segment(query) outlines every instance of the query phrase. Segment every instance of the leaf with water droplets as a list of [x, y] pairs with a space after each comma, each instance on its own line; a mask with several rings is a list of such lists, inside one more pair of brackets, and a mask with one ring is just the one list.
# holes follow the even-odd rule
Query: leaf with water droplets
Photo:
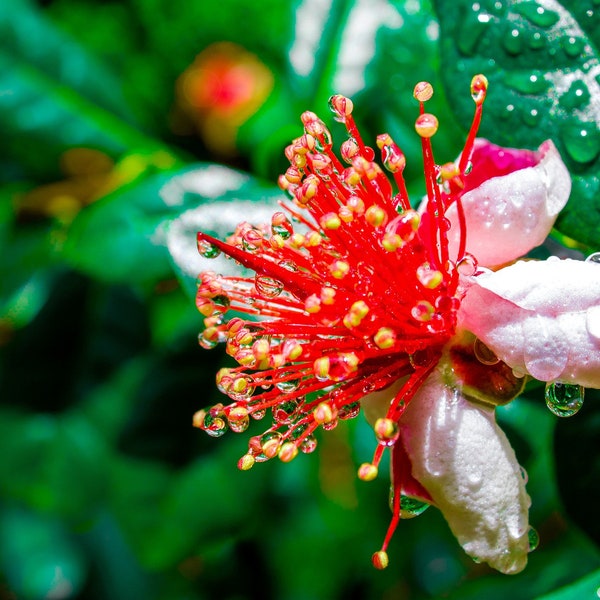
[[461, 92], [474, 72], [484, 72], [490, 81], [486, 111], [479, 134], [501, 145], [534, 148], [546, 139], [553, 138], [571, 173], [573, 186], [570, 200], [556, 223], [557, 229], [571, 238], [595, 248], [599, 242], [600, 219], [600, 114], [600, 9], [596, 0], [585, 0], [569, 3], [553, 0], [528, 0], [519, 3], [485, 0], [475, 3], [468, 0], [434, 0], [441, 27], [441, 53], [446, 86], [460, 122], [465, 126], [471, 121], [472, 105]]

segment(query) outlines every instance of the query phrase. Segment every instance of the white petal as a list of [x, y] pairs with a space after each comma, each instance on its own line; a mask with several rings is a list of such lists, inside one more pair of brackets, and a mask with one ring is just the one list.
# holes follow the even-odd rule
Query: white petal
[[[494, 177], [462, 195], [462, 203], [467, 224], [467, 251], [474, 255], [480, 264], [489, 267], [500, 265], [515, 260], [543, 242], [550, 231], [559, 212], [567, 202], [571, 187], [570, 176], [557, 150], [551, 141], [545, 141], [538, 150], [542, 158], [539, 163], [503, 176]], [[445, 214], [452, 224], [449, 234], [451, 256], [457, 255], [459, 240], [458, 220], [456, 206], [452, 205]]]
[[495, 421], [493, 410], [471, 402], [443, 382], [440, 374], [437, 370], [428, 379], [411, 402], [401, 421], [402, 438], [412, 463], [412, 475], [424, 486], [442, 512], [455, 536], [469, 555], [504, 573], [520, 572], [526, 565], [529, 546], [528, 537], [528, 510], [530, 503], [518, 462], [508, 440]]
[[461, 326], [475, 334], [502, 360], [515, 369], [544, 381], [558, 380], [600, 389], [600, 263], [551, 258], [545, 261], [520, 261], [495, 273], [486, 273], [475, 277], [462, 302], [460, 312]]

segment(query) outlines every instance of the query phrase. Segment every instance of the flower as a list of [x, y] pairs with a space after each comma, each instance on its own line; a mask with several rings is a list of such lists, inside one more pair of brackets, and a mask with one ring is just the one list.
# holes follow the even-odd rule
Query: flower
[[[422, 142], [427, 197], [418, 212], [411, 206], [402, 174], [406, 158], [387, 133], [377, 137], [384, 167], [391, 172], [396, 189], [375, 161], [375, 151], [364, 144], [352, 115], [352, 101], [333, 95], [329, 106], [350, 134], [336, 157], [327, 126], [312, 111], [303, 113], [304, 134], [285, 150], [291, 165], [278, 182], [293, 200], [273, 215], [270, 225], [240, 224], [226, 243], [198, 232], [198, 249], [207, 259], [225, 253], [255, 275], [221, 276], [209, 271], [200, 275], [196, 303], [206, 322], [199, 344], [208, 349], [222, 341], [239, 366], [218, 371], [217, 386], [231, 401], [194, 414], [194, 424], [216, 438], [228, 430], [245, 431], [251, 418], [262, 419], [269, 409], [274, 421], [262, 435], [252, 437], [238, 467], [244, 470], [276, 456], [286, 463], [317, 448], [316, 429], [328, 430], [363, 411], [373, 425], [377, 445], [372, 460], [359, 466], [358, 477], [368, 482], [376, 477], [384, 450], [391, 449], [392, 519], [382, 547], [371, 559], [378, 569], [388, 565], [387, 547], [400, 518], [416, 515], [432, 503], [439, 507], [466, 553], [508, 574], [525, 567], [531, 535], [528, 523], [529, 501], [522, 472], [507, 438], [495, 423], [494, 408], [513, 399], [522, 390], [526, 374], [547, 381], [554, 405], [572, 405], [581, 384], [600, 387], [600, 311], [597, 294], [582, 289], [581, 279], [599, 284], [600, 267], [593, 262], [554, 261], [517, 263], [502, 268], [544, 241], [570, 192], [569, 174], [550, 140], [535, 151], [504, 149], [476, 137], [488, 83], [480, 74], [470, 84], [476, 112], [462, 154], [455, 163], [437, 166], [430, 142], [438, 127], [437, 118], [423, 109], [434, 90], [429, 83], [418, 83], [413, 92], [421, 108], [414, 126]], [[571, 344], [562, 327], [577, 331]], [[577, 295], [566, 294], [562, 276]], [[228, 310], [238, 315], [225, 322]]]

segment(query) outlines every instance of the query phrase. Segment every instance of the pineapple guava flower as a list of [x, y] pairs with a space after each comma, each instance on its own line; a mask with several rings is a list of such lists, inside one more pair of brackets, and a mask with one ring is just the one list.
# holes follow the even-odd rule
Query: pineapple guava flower
[[[237, 464], [242, 470], [277, 456], [286, 463], [317, 448], [316, 429], [329, 430], [364, 411], [373, 427], [377, 444], [373, 458], [359, 467], [359, 479], [374, 480], [385, 449], [391, 450], [392, 520], [381, 549], [371, 559], [378, 569], [388, 565], [387, 547], [400, 518], [414, 516], [433, 503], [441, 510], [467, 554], [509, 574], [524, 568], [533, 537], [528, 522], [529, 501], [522, 472], [507, 438], [495, 423], [494, 408], [510, 401], [522, 390], [527, 374], [549, 382], [549, 403], [557, 413], [575, 412], [580, 384], [600, 387], [600, 295], [588, 291], [600, 289], [600, 266], [593, 261], [520, 262], [501, 268], [543, 242], [570, 193], [570, 178], [552, 142], [546, 142], [536, 151], [505, 149], [475, 138], [488, 85], [480, 74], [470, 84], [476, 112], [462, 154], [454, 164], [436, 165], [430, 141], [438, 129], [437, 118], [423, 109], [434, 90], [428, 83], [418, 83], [413, 92], [421, 108], [414, 126], [422, 142], [427, 197], [418, 212], [411, 206], [402, 176], [406, 158], [387, 133], [376, 138], [384, 167], [392, 173], [393, 184], [375, 161], [375, 151], [364, 144], [352, 116], [352, 101], [333, 95], [329, 106], [350, 135], [340, 148], [341, 159], [333, 152], [330, 131], [313, 112], [303, 113], [304, 134], [285, 149], [290, 166], [279, 182], [293, 199], [264, 226], [241, 223], [226, 243], [199, 232], [198, 249], [208, 259], [222, 252], [256, 274], [251, 277], [201, 273], [195, 302], [206, 321], [199, 343], [209, 349], [222, 341], [239, 366], [219, 370], [216, 385], [231, 401], [196, 413], [193, 423], [216, 438], [229, 430], [245, 432], [251, 419], [262, 419], [269, 410], [273, 421], [263, 434], [250, 438], [248, 451]], [[561, 328], [577, 331], [572, 343]], [[237, 314], [227, 322], [223, 319], [228, 310]]]

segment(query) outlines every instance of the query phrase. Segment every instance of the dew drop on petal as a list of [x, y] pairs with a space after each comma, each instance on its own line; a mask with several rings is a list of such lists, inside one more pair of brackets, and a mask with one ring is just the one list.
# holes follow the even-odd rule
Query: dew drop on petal
[[473, 350], [474, 354], [478, 361], [485, 365], [492, 365], [496, 364], [500, 362], [500, 360], [491, 349], [487, 346], [477, 337], [473, 345]]
[[458, 261], [457, 266], [458, 273], [464, 276], [468, 276], [475, 275], [478, 265], [477, 261], [474, 256], [468, 253], [464, 253], [466, 254]]
[[574, 415], [581, 409], [584, 399], [584, 387], [577, 385], [558, 382], [551, 382], [546, 385], [545, 394], [546, 403], [551, 412], [559, 417], [569, 417]]
[[534, 528], [530, 526], [528, 532], [528, 537], [529, 545], [528, 552], [533, 552], [538, 547], [540, 539], [538, 532]]
[[401, 518], [405, 519], [409, 519], [418, 516], [424, 512], [430, 505], [423, 501], [410, 497], [411, 496], [402, 495], [400, 501], [400, 512]]
[[586, 257], [585, 262], [591, 262], [600, 264], [600, 252], [595, 252]]

